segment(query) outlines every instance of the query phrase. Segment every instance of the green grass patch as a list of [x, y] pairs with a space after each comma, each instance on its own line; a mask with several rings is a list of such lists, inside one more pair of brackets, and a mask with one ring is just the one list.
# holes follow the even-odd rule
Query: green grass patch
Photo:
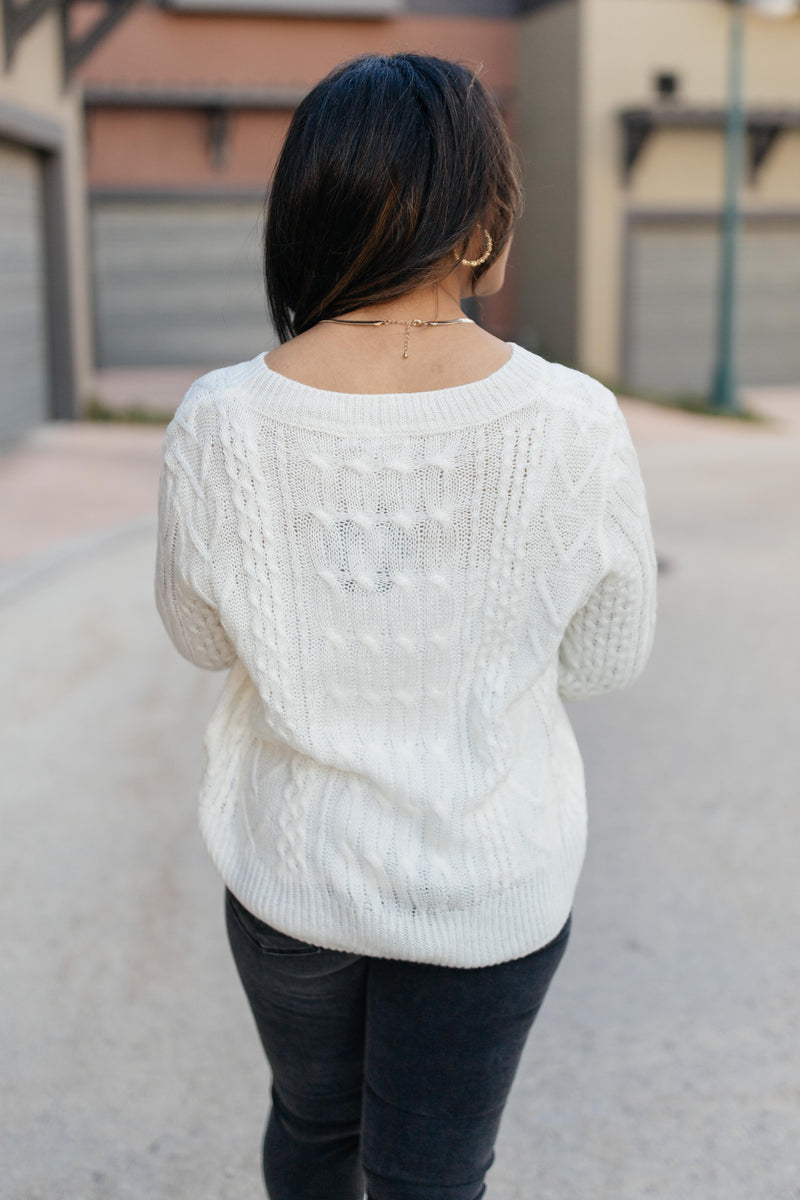
[[97, 396], [90, 396], [84, 401], [81, 412], [82, 418], [89, 421], [162, 425], [169, 424], [174, 414], [170, 412], [162, 412], [148, 408], [143, 404], [137, 404], [121, 407], [113, 407]]

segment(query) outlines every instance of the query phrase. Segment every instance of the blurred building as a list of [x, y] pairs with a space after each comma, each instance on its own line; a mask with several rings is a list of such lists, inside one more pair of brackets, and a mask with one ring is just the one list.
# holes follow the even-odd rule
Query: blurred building
[[[87, 62], [82, 72], [87, 122], [87, 160], [96, 363], [100, 368], [213, 365], [241, 360], [274, 344], [266, 310], [261, 269], [261, 234], [265, 190], [294, 107], [310, 87], [337, 64], [360, 53], [416, 50], [483, 63], [483, 78], [497, 96], [510, 122], [514, 67], [512, 18], [496, 3], [407, 4], [384, 0], [293, 0], [171, 0], [159, 7], [142, 3]], [[486, 306], [493, 325], [513, 335], [512, 291]]]
[[[293, 109], [307, 90], [333, 66], [360, 53], [417, 50], [482, 64], [482, 78], [496, 95], [526, 164], [526, 211], [518, 230], [506, 289], [482, 307], [482, 317], [494, 332], [623, 386], [667, 392], [708, 390], [714, 353], [720, 216], [723, 194], [729, 3], [725, 0], [180, 0], [142, 1], [117, 22], [132, 0], [3, 0], [5, 63], [0, 81], [0, 361], [3, 365], [0, 432], [73, 410], [93, 371], [185, 368], [184, 374], [248, 357], [272, 344], [262, 282], [261, 241], [265, 189]], [[748, 166], [744, 187], [739, 319], [741, 376], [747, 383], [800, 383], [800, 17], [771, 21], [752, 11], [747, 20]], [[84, 99], [62, 84], [72, 66]]]
[[[519, 17], [517, 88], [520, 139], [528, 162], [526, 215], [517, 249], [519, 339], [608, 379], [663, 392], [707, 392], [711, 381], [717, 303], [718, 231], [724, 189], [724, 125], [727, 90], [729, 4], [722, 0], [552, 0]], [[742, 381], [754, 384], [800, 384], [800, 16], [779, 20], [747, 11], [745, 86], [749, 144], [744, 185], [739, 290], [739, 357]]]
[[93, 5], [80, 26], [70, 27], [66, 19], [68, 5], [42, 0], [3, 0], [0, 28], [0, 441], [10, 440], [44, 418], [74, 416], [78, 396], [87, 385], [92, 365], [89, 289], [86, 271], [85, 200], [82, 105], [79, 92], [67, 85], [73, 68], [123, 15], [129, 0]]

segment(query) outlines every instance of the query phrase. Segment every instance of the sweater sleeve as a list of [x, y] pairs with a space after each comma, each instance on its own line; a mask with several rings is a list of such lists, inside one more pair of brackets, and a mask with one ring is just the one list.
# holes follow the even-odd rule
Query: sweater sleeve
[[181, 407], [165, 433], [159, 484], [157, 549], [155, 575], [155, 600], [157, 609], [168, 634], [181, 655], [199, 667], [214, 670], [229, 668], [235, 660], [236, 653], [220, 621], [210, 586], [210, 529], [207, 495], [203, 482], [203, 452]]
[[634, 681], [643, 671], [651, 652], [655, 632], [657, 567], [646, 497], [636, 452], [623, 414], [616, 405], [607, 485], [601, 532], [605, 563], [604, 575], [586, 602], [571, 618], [559, 647], [559, 693], [566, 700], [580, 699], [623, 688]]

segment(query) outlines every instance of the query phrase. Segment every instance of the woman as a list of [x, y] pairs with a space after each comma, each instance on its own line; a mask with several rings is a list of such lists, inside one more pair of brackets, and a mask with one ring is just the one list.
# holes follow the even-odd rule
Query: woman
[[582, 761], [561, 700], [622, 688], [641, 673], [650, 652], [655, 618], [655, 561], [642, 481], [627, 428], [613, 395], [592, 378], [505, 343], [463, 317], [462, 300], [500, 289], [520, 203], [519, 177], [499, 112], [471, 70], [437, 58], [400, 54], [359, 59], [336, 70], [309, 93], [292, 120], [271, 189], [265, 241], [266, 288], [280, 345], [268, 355], [205, 375], [190, 388], [165, 437], [156, 588], [159, 611], [179, 651], [200, 667], [231, 670], [206, 735], [199, 824], [226, 887], [227, 935], [272, 1073], [272, 1103], [263, 1145], [263, 1173], [270, 1200], [362, 1200], [458, 1200], [483, 1197], [501, 1116], [531, 1026], [564, 951], [586, 840]]

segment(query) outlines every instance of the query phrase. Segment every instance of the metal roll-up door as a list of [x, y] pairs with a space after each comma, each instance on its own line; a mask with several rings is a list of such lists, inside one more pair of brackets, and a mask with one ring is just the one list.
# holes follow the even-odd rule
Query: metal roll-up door
[[182, 198], [178, 200], [94, 200], [91, 209], [93, 293], [97, 363], [101, 368], [172, 365], [211, 366], [241, 361], [276, 344], [267, 313], [261, 271], [261, 221], [264, 202], [259, 200]]
[[34, 150], [0, 140], [0, 440], [11, 439], [47, 417], [49, 390], [47, 349], [45, 261], [41, 158]]
[[[720, 233], [714, 220], [673, 221], [661, 219], [635, 222], [631, 230], [625, 379], [634, 387], [667, 393], [686, 392], [708, 394], [716, 353]], [[800, 215], [776, 218], [748, 218], [741, 226], [738, 279], [737, 356], [740, 382], [751, 385], [800, 384]]]

